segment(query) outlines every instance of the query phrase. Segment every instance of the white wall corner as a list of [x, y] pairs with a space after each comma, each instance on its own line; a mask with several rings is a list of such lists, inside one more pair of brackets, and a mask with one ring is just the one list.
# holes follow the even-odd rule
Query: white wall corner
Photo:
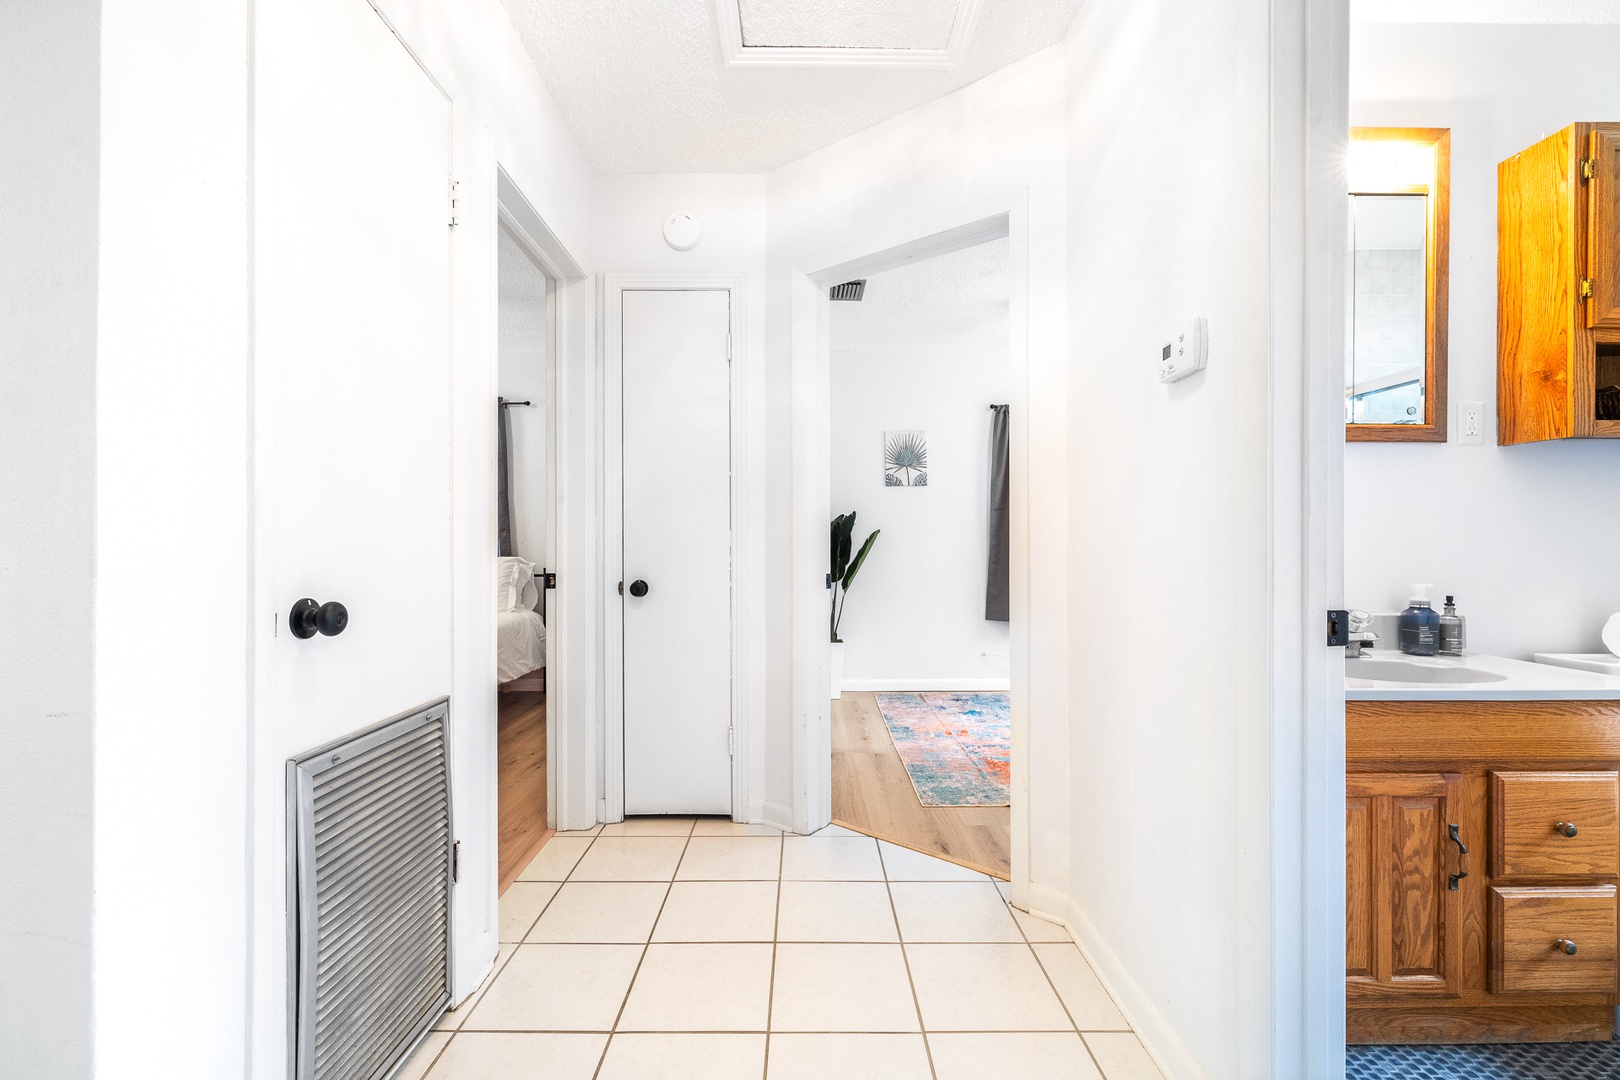
[[1030, 914], [1065, 926], [1086, 960], [1166, 1080], [1210, 1080], [1209, 1074], [1201, 1067], [1147, 993], [1138, 985], [1100, 932], [1085, 915], [1077, 901], [1057, 888], [1031, 882], [1028, 888]]

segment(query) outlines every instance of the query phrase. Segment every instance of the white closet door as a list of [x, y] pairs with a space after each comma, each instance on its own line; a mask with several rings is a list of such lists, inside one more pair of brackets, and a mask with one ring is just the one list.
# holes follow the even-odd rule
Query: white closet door
[[[261, 558], [270, 576], [275, 619], [268, 675], [271, 704], [259, 717], [277, 773], [260, 781], [274, 787], [286, 757], [451, 692], [451, 229], [449, 222], [452, 105], [366, 0], [279, 0], [256, 9], [255, 247], [257, 407], [264, 448], [259, 507], [270, 526]], [[349, 623], [335, 636], [294, 637], [288, 619], [295, 600], [345, 604]]]
[[731, 651], [730, 388], [728, 349], [730, 293], [725, 290], [626, 290], [622, 295], [623, 568], [624, 788], [626, 814], [730, 814], [732, 810], [731, 729]]

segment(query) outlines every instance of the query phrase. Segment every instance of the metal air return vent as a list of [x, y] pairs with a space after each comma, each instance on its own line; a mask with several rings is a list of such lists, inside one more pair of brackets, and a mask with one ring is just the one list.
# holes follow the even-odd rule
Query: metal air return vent
[[829, 299], [833, 301], [853, 301], [858, 302], [863, 299], [866, 279], [860, 279], [833, 286], [830, 290]]
[[449, 934], [453, 858], [447, 749], [448, 701], [441, 700], [295, 758], [288, 763], [289, 813], [289, 886], [292, 1036], [296, 1080], [379, 1080], [391, 1074], [449, 1005]]

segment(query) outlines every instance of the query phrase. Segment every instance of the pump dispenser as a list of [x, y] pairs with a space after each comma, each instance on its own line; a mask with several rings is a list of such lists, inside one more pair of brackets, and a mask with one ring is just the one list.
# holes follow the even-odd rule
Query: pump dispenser
[[1440, 638], [1440, 615], [1433, 608], [1428, 594], [1433, 585], [1413, 584], [1409, 605], [1401, 614], [1399, 620], [1399, 647], [1403, 653], [1419, 656], [1436, 656], [1439, 650]]
[[1445, 598], [1445, 605], [1440, 617], [1440, 636], [1439, 655], [1461, 657], [1464, 653], [1466, 642], [1466, 619], [1457, 612], [1454, 597], [1448, 594]]

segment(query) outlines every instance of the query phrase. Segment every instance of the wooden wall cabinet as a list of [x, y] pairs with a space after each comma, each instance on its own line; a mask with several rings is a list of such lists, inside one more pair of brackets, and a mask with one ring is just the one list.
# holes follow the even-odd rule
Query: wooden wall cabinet
[[1620, 385], [1620, 123], [1575, 123], [1499, 164], [1498, 331], [1498, 434], [1501, 445], [1566, 438], [1620, 437], [1620, 413], [1599, 404], [1602, 388]]
[[1346, 855], [1346, 966], [1347, 1040], [1353, 1043], [1600, 1041], [1612, 1038], [1620, 985], [1620, 702], [1612, 701], [1347, 701]]

